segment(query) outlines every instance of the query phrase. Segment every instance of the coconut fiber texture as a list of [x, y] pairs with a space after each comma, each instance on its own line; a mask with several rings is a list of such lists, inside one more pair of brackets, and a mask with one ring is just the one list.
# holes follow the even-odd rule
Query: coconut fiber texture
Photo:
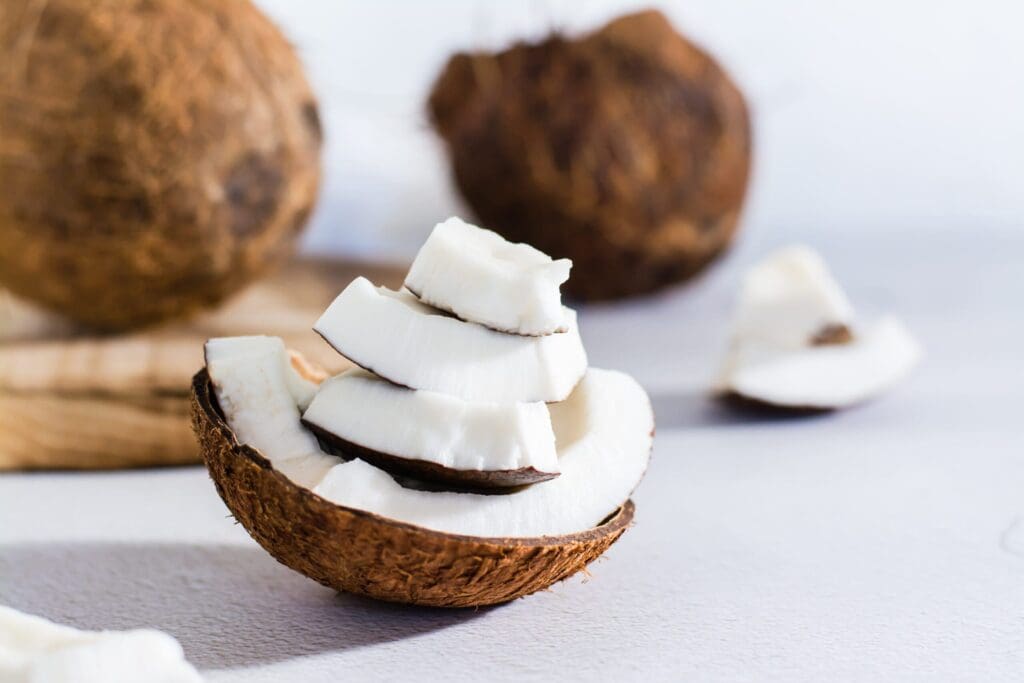
[[295, 53], [276, 27], [247, 0], [3, 0], [0, 4], [0, 283], [15, 293], [98, 329], [125, 329], [170, 318], [222, 300], [287, 256], [316, 199], [321, 138], [318, 110]]
[[728, 245], [736, 229], [748, 178], [751, 138], [747, 108], [739, 89], [709, 55], [677, 33], [660, 12], [649, 11], [619, 18], [597, 32], [572, 41], [556, 34], [537, 44], [518, 44], [498, 54], [478, 53], [453, 55], [434, 85], [428, 104], [435, 128], [446, 141], [456, 183], [482, 224], [512, 240], [527, 242], [556, 257], [573, 258], [573, 276], [564, 287], [569, 294], [581, 299], [606, 299], [647, 292], [696, 274]]
[[388, 601], [441, 607], [468, 607], [502, 603], [541, 590], [584, 569], [618, 539], [632, 521], [634, 506], [629, 500], [599, 527], [578, 534], [540, 538], [478, 538], [437, 532], [334, 504], [291, 482], [255, 450], [238, 442], [219, 410], [205, 369], [195, 375], [192, 387], [192, 420], [203, 457], [219, 494], [235, 517], [262, 547], [283, 564], [327, 586], [340, 590]]

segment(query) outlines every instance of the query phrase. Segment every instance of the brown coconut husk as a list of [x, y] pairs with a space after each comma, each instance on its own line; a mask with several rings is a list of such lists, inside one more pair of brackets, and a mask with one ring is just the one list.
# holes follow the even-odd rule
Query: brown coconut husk
[[647, 11], [617, 19], [595, 33], [571, 40], [556, 34], [537, 44], [520, 43], [500, 53], [460, 53], [452, 57], [435, 83], [428, 104], [434, 126], [446, 142], [457, 186], [482, 223], [512, 240], [527, 242], [554, 256], [574, 259], [573, 275], [564, 289], [578, 299], [605, 299], [642, 293], [691, 277], [726, 248], [736, 229], [748, 178], [751, 141], [748, 111], [741, 93], [712, 57], [677, 33], [660, 12]]
[[286, 257], [312, 209], [318, 188], [321, 135], [317, 106], [294, 51], [274, 25], [248, 1], [186, 0], [4, 0], [0, 5], [0, 283], [17, 294], [96, 328], [126, 329], [177, 316], [224, 299]]
[[634, 505], [629, 500], [598, 527], [581, 533], [543, 538], [482, 538], [443, 533], [392, 520], [370, 513], [334, 504], [291, 482], [257, 451], [239, 443], [220, 412], [205, 369], [196, 374], [192, 386], [192, 421], [206, 465], [222, 499], [234, 516], [264, 549], [286, 566], [332, 588], [392, 602], [445, 607], [473, 607], [501, 603], [539, 591], [584, 569], [622, 535], [633, 519]]

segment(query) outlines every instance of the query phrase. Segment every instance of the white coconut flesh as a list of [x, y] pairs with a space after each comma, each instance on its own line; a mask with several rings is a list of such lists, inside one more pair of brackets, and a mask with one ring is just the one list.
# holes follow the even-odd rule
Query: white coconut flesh
[[344, 442], [396, 458], [432, 464], [447, 470], [509, 473], [509, 485], [529, 482], [518, 480], [512, 473], [523, 470], [552, 475], [560, 472], [548, 407], [543, 403], [488, 403], [469, 401], [435, 392], [400, 387], [362, 369], [351, 369], [325, 381], [303, 415], [304, 422]]
[[123, 631], [84, 631], [62, 625], [0, 605], [0, 681], [12, 683], [139, 683], [199, 683], [202, 679], [196, 670], [186, 661], [180, 644], [168, 634], [150, 629]]
[[309, 431], [293, 428], [300, 418], [300, 407], [308, 405], [318, 386], [301, 377], [292, 365], [282, 340], [275, 337], [252, 336], [210, 339], [205, 346], [206, 366], [221, 410], [241, 443], [270, 444], [271, 448], [263, 454], [280, 470], [302, 486], [315, 484], [331, 466], [341, 462], [339, 458], [323, 454], [316, 439]]
[[[817, 409], [844, 408], [861, 402], [880, 394], [903, 378], [920, 359], [921, 349], [904, 325], [891, 315], [869, 324], [856, 322], [852, 306], [818, 254], [805, 247], [792, 247], [776, 252], [754, 267], [745, 279], [737, 311], [733, 339], [720, 376], [718, 389], [760, 402], [785, 407]], [[823, 331], [841, 329], [845, 333], [837, 343], [818, 343]]]
[[405, 286], [427, 304], [452, 313], [460, 318], [501, 331], [525, 335], [544, 335], [565, 330], [565, 318], [561, 303], [560, 285], [568, 279], [572, 263], [567, 259], [556, 260], [527, 244], [509, 242], [496, 233], [467, 223], [455, 216], [436, 226], [418, 253], [405, 280]]
[[332, 468], [313, 491], [328, 500], [434, 530], [463, 535], [496, 537], [532, 537], [558, 535], [584, 531], [597, 525], [627, 500], [645, 472], [653, 439], [653, 414], [645, 391], [628, 375], [609, 370], [590, 369], [571, 396], [564, 402], [549, 406], [558, 446], [561, 475], [555, 479], [538, 483], [512, 493], [499, 495], [420, 491], [404, 488], [379, 469], [357, 460]]
[[773, 405], [815, 409], [841, 408], [859, 403], [883, 392], [903, 378], [918, 362], [921, 352], [917, 343], [904, 326], [892, 316], [887, 316], [868, 327], [857, 330], [852, 341], [842, 344], [812, 346], [799, 349], [786, 349], [756, 341], [737, 345], [730, 354], [726, 383], [727, 389], [741, 396]]
[[829, 271], [823, 259], [815, 251], [803, 246], [793, 246], [776, 251], [754, 266], [744, 277], [733, 325], [734, 338], [741, 340], [755, 339], [783, 347], [798, 348], [808, 346], [815, 336], [825, 329], [852, 326], [854, 322], [854, 310], [846, 295]]
[[[331, 502], [438, 531], [484, 537], [529, 537], [567, 534], [592, 528], [622, 505], [642, 478], [648, 462], [653, 437], [654, 421], [650, 403], [643, 389], [630, 376], [614, 371], [590, 369], [566, 401], [549, 406], [561, 476], [510, 493], [493, 495], [417, 490], [401, 486], [387, 473], [359, 459], [336, 463], [316, 486], [296, 481]], [[273, 463], [296, 461], [294, 444], [315, 439], [302, 425], [294, 401], [284, 381], [265, 382], [260, 374], [237, 370], [238, 379], [228, 382], [216, 377], [217, 368], [208, 368], [222, 406], [234, 406], [234, 412], [224, 414], [237, 438], [260, 452]], [[275, 424], [275, 429], [239, 429], [232, 417]], [[283, 363], [265, 365], [283, 374]], [[255, 389], [245, 386], [250, 379], [261, 384]], [[272, 386], [277, 395], [271, 399], [266, 393]], [[291, 401], [293, 412], [281, 409]], [[319, 453], [304, 457], [327, 457]]]
[[555, 402], [567, 397], [586, 370], [587, 358], [577, 327], [575, 311], [562, 308], [565, 332], [533, 337], [501, 333], [478, 324], [457, 319], [422, 303], [412, 293], [377, 287], [361, 276], [342, 291], [315, 324], [314, 329], [336, 350], [356, 364], [392, 382], [412, 388], [440, 392], [471, 401], [494, 402]]

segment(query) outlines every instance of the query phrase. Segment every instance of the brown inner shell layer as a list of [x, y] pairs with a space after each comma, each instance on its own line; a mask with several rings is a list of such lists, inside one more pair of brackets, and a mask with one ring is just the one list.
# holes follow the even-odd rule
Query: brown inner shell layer
[[552, 479], [559, 476], [559, 472], [544, 472], [532, 467], [497, 470], [481, 470], [455, 469], [433, 462], [391, 454], [376, 450], [345, 439], [310, 421], [303, 420], [303, 424], [315, 434], [321, 446], [326, 452], [348, 459], [357, 457], [387, 472], [436, 484], [456, 491], [489, 493], [496, 493], [510, 488], [519, 487]]

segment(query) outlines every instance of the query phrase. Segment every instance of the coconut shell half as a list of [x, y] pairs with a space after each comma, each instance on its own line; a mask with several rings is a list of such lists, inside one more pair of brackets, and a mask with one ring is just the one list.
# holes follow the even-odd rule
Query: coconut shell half
[[192, 420], [203, 457], [219, 494], [235, 517], [264, 549], [286, 566], [331, 588], [393, 602], [442, 607], [472, 607], [503, 603], [539, 591], [584, 569], [622, 535], [633, 519], [634, 505], [629, 500], [598, 526], [582, 533], [540, 538], [487, 538], [448, 534], [388, 519], [371, 513], [334, 504], [291, 482], [255, 449], [239, 443], [221, 414], [205, 368], [195, 375], [192, 386]]

